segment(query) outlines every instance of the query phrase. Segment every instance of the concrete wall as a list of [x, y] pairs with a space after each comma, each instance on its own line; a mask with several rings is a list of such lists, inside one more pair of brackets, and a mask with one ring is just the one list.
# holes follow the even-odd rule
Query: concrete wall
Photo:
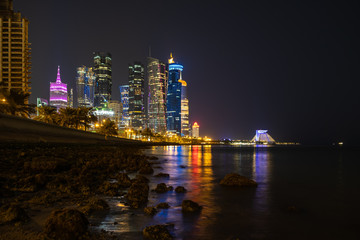
[[104, 135], [67, 128], [23, 118], [2, 114], [0, 114], [0, 142], [40, 142], [63, 143], [108, 143], [131, 144], [142, 144], [142, 142], [127, 139], [112, 137], [107, 137], [106, 140]]

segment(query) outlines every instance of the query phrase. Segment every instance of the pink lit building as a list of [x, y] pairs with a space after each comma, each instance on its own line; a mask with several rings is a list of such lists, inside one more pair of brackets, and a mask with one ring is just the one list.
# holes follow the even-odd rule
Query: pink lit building
[[60, 73], [60, 66], [58, 66], [58, 70], [56, 82], [50, 82], [50, 105], [55, 107], [58, 109], [67, 107], [68, 96], [67, 89], [67, 84], [61, 82]]

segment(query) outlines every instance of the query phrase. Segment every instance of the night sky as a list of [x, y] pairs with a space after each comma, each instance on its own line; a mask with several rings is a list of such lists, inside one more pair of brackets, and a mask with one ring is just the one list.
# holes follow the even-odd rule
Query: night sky
[[200, 135], [215, 138], [251, 139], [257, 129], [267, 129], [276, 141], [296, 141], [306, 144], [329, 144], [333, 142], [343, 141], [347, 144], [358, 144], [355, 139], [360, 132], [360, 102], [357, 85], [359, 79], [359, 3], [354, 1], [224, 1], [158, 1], [80, 0], [72, 1], [36, 0], [14, 0], [14, 9], [19, 11], [30, 20], [30, 41], [32, 45], [32, 88], [31, 103], [38, 97], [49, 98], [49, 82], [56, 80], [57, 65], [61, 66], [62, 81], [75, 88], [76, 67], [83, 65], [91, 66], [93, 51], [107, 51], [113, 55], [113, 99], [120, 100], [118, 85], [127, 84], [128, 63], [139, 60], [145, 63], [150, 45], [153, 57], [166, 61], [172, 51], [175, 59], [184, 65], [183, 77], [188, 83], [191, 122], [197, 121], [200, 126]]

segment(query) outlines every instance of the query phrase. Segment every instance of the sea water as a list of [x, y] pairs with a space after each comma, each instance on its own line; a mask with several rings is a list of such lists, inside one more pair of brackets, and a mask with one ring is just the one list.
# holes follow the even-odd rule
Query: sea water
[[[153, 166], [156, 174], [161, 172], [170, 174], [170, 178], [157, 178], [150, 176], [150, 189], [154, 189], [158, 183], [163, 182], [174, 187], [183, 186], [188, 190], [185, 194], [172, 191], [161, 194], [150, 192], [148, 206], [155, 206], [161, 202], [167, 202], [171, 207], [167, 209], [162, 209], [154, 216], [146, 216], [141, 209], [133, 210], [123, 204], [123, 197], [107, 199], [111, 205], [111, 211], [101, 219], [97, 227], [117, 234], [123, 239], [141, 239], [143, 227], [158, 224], [169, 224], [171, 232], [177, 239], [360, 239], [360, 149], [338, 149], [326, 147], [270, 147], [258, 146], [250, 147], [207, 145], [192, 146], [160, 146], [145, 150], [145, 154], [159, 157]], [[236, 173], [254, 180], [259, 184], [256, 188], [241, 188], [220, 186], [219, 182], [227, 173]], [[180, 205], [184, 199], [192, 200], [204, 207], [199, 214], [182, 214]]]

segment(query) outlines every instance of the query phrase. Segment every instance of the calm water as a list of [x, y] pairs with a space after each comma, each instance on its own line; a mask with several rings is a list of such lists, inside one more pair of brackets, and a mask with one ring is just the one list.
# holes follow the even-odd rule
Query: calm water
[[[161, 210], [155, 217], [145, 216], [141, 210], [131, 210], [123, 204], [123, 198], [109, 199], [112, 208], [111, 212], [102, 217], [100, 227], [120, 235], [124, 239], [142, 239], [141, 230], [147, 225], [173, 223], [172, 233], [179, 239], [342, 239], [360, 239], [360, 150], [335, 150], [328, 148], [292, 148], [256, 147], [248, 148], [204, 145], [202, 146], [177, 146], [155, 147], [145, 151], [146, 154], [158, 156], [161, 163], [155, 165], [155, 173], [162, 172], [171, 174], [169, 179], [159, 179], [151, 177], [150, 189], [154, 189], [157, 183], [163, 182], [174, 187], [182, 185], [189, 191], [184, 194], [178, 194], [173, 191], [162, 194], [150, 193], [148, 206], [154, 206], [161, 202], [168, 202], [172, 208]], [[259, 184], [257, 188], [238, 189], [220, 186], [219, 181], [229, 172], [235, 172], [255, 180]], [[181, 201], [188, 198], [203, 206], [202, 213], [188, 216], [181, 213]], [[289, 212], [288, 207], [296, 209]], [[180, 164], [186, 167], [181, 169]], [[116, 221], [117, 225], [112, 224]]]

